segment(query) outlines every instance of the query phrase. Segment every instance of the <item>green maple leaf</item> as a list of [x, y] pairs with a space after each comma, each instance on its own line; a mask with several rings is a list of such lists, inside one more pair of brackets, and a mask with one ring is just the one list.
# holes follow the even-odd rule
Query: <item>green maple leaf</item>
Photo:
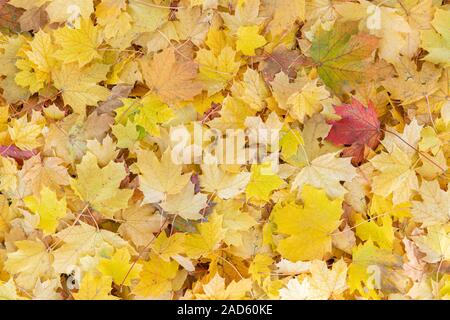
[[330, 31], [319, 28], [316, 33], [311, 48], [311, 57], [317, 66], [318, 72], [320, 77], [327, 86], [337, 93], [341, 93], [343, 85], [353, 82], [359, 82], [363, 79], [365, 71], [369, 62], [369, 58], [378, 45], [378, 38], [364, 33], [359, 34], [357, 25], [352, 23], [335, 25]]

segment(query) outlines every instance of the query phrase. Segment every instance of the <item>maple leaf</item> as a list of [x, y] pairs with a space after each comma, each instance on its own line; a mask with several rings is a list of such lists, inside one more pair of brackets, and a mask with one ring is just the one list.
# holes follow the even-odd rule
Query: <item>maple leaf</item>
[[360, 215], [356, 215], [355, 218], [356, 234], [360, 239], [365, 241], [370, 240], [375, 243], [381, 248], [393, 250], [394, 234], [394, 229], [392, 225], [392, 218], [388, 215], [382, 216], [375, 220], [368, 221], [363, 219]]
[[0, 8], [0, 27], [4, 29], [8, 29], [15, 32], [20, 32], [20, 26], [18, 22], [25, 10], [19, 9], [17, 7], [21, 8], [25, 8], [23, 6], [19, 6], [13, 3], [3, 3]]
[[288, 110], [293, 117], [301, 122], [303, 122], [306, 116], [310, 116], [321, 111], [323, 107], [326, 103], [330, 101], [329, 97], [329, 93], [324, 86], [317, 85], [317, 80], [313, 81], [309, 81], [302, 87], [301, 92], [295, 93], [288, 98], [286, 102], [288, 106]]
[[285, 46], [279, 46], [273, 50], [259, 66], [264, 78], [266, 82], [270, 82], [274, 80], [275, 75], [281, 72], [287, 75], [291, 79], [295, 78], [297, 73], [296, 71], [304, 61], [304, 57], [300, 56], [299, 52], [294, 50], [290, 50]]
[[273, 259], [269, 256], [262, 254], [257, 254], [254, 258], [249, 268], [249, 272], [252, 276], [252, 279], [256, 281], [257, 283], [261, 284], [262, 280], [269, 275], [271, 270], [270, 267], [273, 263]]
[[311, 295], [313, 300], [315, 299], [314, 295], [310, 293], [313, 291], [308, 278], [302, 279], [304, 280], [300, 282], [298, 279], [294, 278], [289, 280], [289, 281], [286, 285], [286, 287], [279, 290], [280, 300], [307, 300]]
[[375, 290], [380, 288], [380, 283], [375, 283], [377, 277], [383, 281], [389, 281], [389, 279], [401, 263], [400, 259], [394, 255], [388, 250], [378, 248], [370, 240], [354, 248], [352, 253], [353, 259], [348, 270], [348, 283], [350, 290], [354, 291], [356, 290], [363, 296], [375, 298], [378, 296]]
[[393, 151], [389, 153], [382, 152], [370, 160], [372, 164], [380, 173], [373, 178], [373, 190], [375, 194], [386, 197], [393, 193], [393, 203], [397, 204], [408, 201], [413, 190], [418, 190], [418, 184], [417, 177], [412, 167], [413, 163], [411, 158], [396, 146], [394, 146]]
[[39, 141], [38, 136], [41, 135], [42, 125], [28, 120], [26, 115], [18, 119], [13, 119], [11, 123], [8, 128], [8, 131], [12, 141], [14, 142], [16, 146], [22, 149], [28, 150], [32, 150], [42, 144]]
[[51, 263], [51, 257], [44, 244], [40, 241], [23, 240], [21, 241], [16, 241], [15, 244], [17, 251], [9, 253], [6, 260], [5, 265], [6, 270], [12, 274], [17, 275], [16, 280], [17, 284], [27, 289], [33, 288], [35, 284], [41, 276], [45, 276], [50, 270], [52, 266]]
[[181, 192], [188, 183], [190, 178], [190, 174], [182, 174], [182, 166], [174, 163], [171, 157], [171, 150], [167, 149], [163, 154], [160, 161], [153, 152], [146, 150], [142, 150], [138, 152], [137, 168], [138, 168], [140, 175], [139, 174], [140, 184], [139, 188], [144, 194], [144, 203], [156, 203], [165, 199], [166, 195], [175, 195]]
[[199, 213], [201, 209], [205, 208], [207, 205], [207, 195], [200, 193], [194, 194], [194, 184], [188, 183], [185, 188], [175, 195], [168, 195], [164, 202], [160, 204], [162, 208], [169, 213], [172, 214], [178, 215], [187, 220], [189, 219], [196, 220], [203, 218], [203, 216]]
[[423, 181], [420, 190], [420, 195], [423, 201], [413, 201], [412, 215], [414, 220], [421, 222], [424, 227], [432, 226], [433, 225], [446, 224], [450, 219], [450, 203], [449, 190], [445, 191], [440, 188], [438, 181]]
[[255, 56], [255, 49], [259, 48], [266, 44], [266, 40], [263, 36], [259, 35], [259, 26], [240, 26], [236, 33], [238, 38], [236, 42], [236, 49], [241, 51], [244, 54], [248, 56]]
[[186, 237], [185, 244], [185, 249], [188, 256], [192, 258], [198, 258], [202, 256], [210, 253], [215, 250], [219, 248], [221, 242], [224, 238], [226, 230], [222, 226], [223, 221], [223, 217], [216, 214], [214, 214], [208, 217], [208, 222], [204, 223], [197, 224], [198, 233], [194, 234], [190, 234]]
[[246, 294], [251, 290], [251, 279], [243, 279], [237, 282], [233, 281], [227, 286], [225, 284], [225, 280], [219, 274], [215, 274], [208, 283], [202, 285], [202, 293], [195, 293], [195, 298], [202, 300], [217, 300], [232, 299], [232, 300], [245, 298]]
[[55, 42], [62, 48], [53, 55], [66, 63], [77, 62], [80, 68], [84, 66], [95, 59], [100, 59], [101, 57], [97, 50], [103, 39], [98, 29], [90, 20], [81, 19], [79, 28], [74, 29], [67, 27], [58, 30], [55, 34]]
[[320, 27], [317, 31], [311, 46], [311, 57], [318, 66], [318, 72], [323, 82], [335, 92], [340, 93], [343, 84], [357, 82], [363, 80], [363, 76], [368, 64], [367, 60], [378, 45], [378, 38], [367, 34], [358, 34], [358, 29], [356, 25], [352, 23], [346, 23], [344, 24], [336, 25], [329, 31]]
[[299, 131], [291, 129], [288, 130], [286, 134], [284, 134], [280, 141], [281, 150], [281, 154], [283, 158], [288, 159], [293, 156], [296, 155], [299, 147], [304, 145], [304, 141]]
[[253, 165], [251, 170], [252, 176], [251, 174], [250, 181], [246, 188], [246, 193], [247, 197], [251, 199], [252, 197], [257, 200], [261, 200], [268, 201], [270, 193], [274, 190], [280, 187], [284, 182], [279, 176], [272, 172], [271, 163], [260, 165]]
[[103, 229], [98, 229], [82, 222], [78, 225], [71, 226], [62, 230], [55, 234], [64, 244], [53, 252], [54, 259], [52, 265], [52, 266], [57, 273], [70, 273], [70, 268], [78, 264], [79, 260], [80, 259], [88, 255], [94, 255], [99, 248], [107, 246], [117, 248], [119, 249], [128, 245], [129, 244], [117, 234]]
[[102, 167], [106, 166], [110, 162], [116, 159], [116, 158], [119, 153], [116, 149], [116, 145], [112, 139], [109, 135], [105, 137], [101, 143], [97, 140], [88, 140], [86, 144], [87, 150], [93, 154], [97, 158], [98, 164]]
[[427, 227], [427, 235], [421, 236], [417, 236], [413, 237], [414, 241], [419, 248], [419, 250], [426, 254], [423, 260], [430, 263], [436, 263], [442, 261], [446, 261], [450, 259], [450, 241], [448, 229], [443, 226], [439, 225]]
[[192, 61], [181, 62], [177, 61], [174, 48], [170, 48], [154, 55], [151, 61], [145, 60], [141, 61], [141, 66], [143, 73], [143, 78], [150, 89], [157, 94], [165, 101], [170, 102], [180, 100], [190, 100], [202, 91], [202, 87], [200, 83], [195, 80], [197, 76], [197, 65]]
[[117, 138], [117, 147], [122, 148], [131, 148], [138, 139], [139, 135], [139, 133], [136, 128], [136, 127], [129, 119], [125, 125], [120, 124], [120, 123], [115, 125], [112, 127], [112, 131], [113, 135]]
[[240, 67], [240, 62], [236, 60], [236, 52], [230, 46], [224, 47], [217, 56], [212, 50], [201, 49], [197, 54], [196, 59], [199, 65], [199, 79], [205, 84], [209, 95], [212, 95], [223, 89], [229, 80], [233, 79]]
[[200, 185], [203, 190], [217, 194], [220, 198], [224, 199], [228, 199], [233, 197], [243, 192], [250, 180], [250, 173], [246, 172], [242, 172], [237, 174], [232, 174], [221, 169], [216, 165], [203, 165], [202, 168], [202, 175], [200, 178]]
[[80, 198], [95, 209], [109, 217], [112, 217], [113, 213], [119, 210], [127, 207], [128, 201], [134, 191], [127, 189], [119, 189], [120, 183], [127, 175], [123, 164], [112, 162], [102, 168], [98, 167], [97, 159], [93, 154], [88, 152], [83, 158], [81, 162], [77, 167], [78, 177], [75, 179], [71, 179], [71, 187]]
[[29, 10], [24, 12], [19, 19], [20, 27], [22, 31], [32, 31], [37, 32], [48, 23], [48, 15], [43, 7], [34, 7]]
[[437, 64], [442, 63], [448, 67], [450, 58], [450, 33], [448, 30], [448, 21], [450, 18], [450, 12], [445, 10], [437, 9], [434, 18], [431, 23], [434, 29], [426, 30], [421, 31], [421, 38], [422, 46], [430, 53], [423, 59]]
[[291, 279], [288, 283], [286, 288], [280, 289], [279, 293], [282, 300], [328, 300], [331, 296], [340, 294], [347, 289], [346, 279], [347, 275], [347, 265], [342, 259], [333, 264], [331, 271], [328, 269], [327, 265], [324, 261], [316, 260], [312, 261], [310, 268], [311, 277], [305, 278], [301, 283], [295, 278]]
[[135, 279], [139, 277], [140, 265], [133, 266], [130, 262], [131, 256], [127, 248], [120, 248], [108, 259], [100, 259], [97, 269], [107, 278], [111, 277], [113, 281], [117, 284], [130, 285], [132, 279]]
[[275, 0], [272, 10], [273, 10], [273, 18], [270, 22], [268, 27], [272, 34], [277, 35], [290, 30], [297, 20], [304, 21], [306, 16], [306, 0]]
[[243, 2], [238, 3], [235, 9], [234, 15], [224, 12], [220, 12], [220, 16], [224, 19], [225, 23], [233, 32], [237, 32], [238, 28], [241, 26], [255, 25], [259, 25], [266, 19], [263, 17], [259, 17], [260, 0], [250, 0]]
[[276, 229], [278, 233], [289, 235], [288, 237], [280, 241], [277, 247], [277, 251], [284, 257], [293, 261], [304, 260], [321, 259], [326, 253], [331, 251], [331, 234], [341, 223], [340, 218], [342, 214], [341, 203], [342, 205], [342, 199], [329, 200], [324, 191], [307, 185], [303, 187], [301, 194], [304, 204], [300, 205], [293, 203], [289, 203], [285, 205], [277, 205], [272, 212], [273, 218], [273, 222], [277, 225]]
[[224, 100], [222, 106], [220, 113], [220, 117], [216, 118], [209, 122], [209, 125], [220, 130], [224, 130], [232, 128], [245, 128], [245, 121], [247, 117], [252, 116], [257, 112], [245, 104], [241, 99], [237, 99], [228, 95]]
[[45, 187], [40, 190], [40, 197], [31, 196], [24, 198], [24, 203], [32, 212], [40, 216], [38, 227], [42, 229], [46, 234], [54, 233], [57, 227], [59, 222], [58, 220], [66, 215], [67, 211], [65, 198], [58, 200], [55, 192], [51, 190]]
[[232, 89], [233, 95], [237, 97], [249, 105], [253, 109], [259, 111], [263, 109], [265, 105], [265, 99], [269, 97], [269, 92], [264, 83], [264, 82], [258, 72], [254, 70], [249, 68], [244, 74], [242, 82], [234, 82]]
[[19, 300], [20, 298], [18, 294], [16, 286], [11, 278], [8, 282], [0, 284], [0, 300]]
[[161, 228], [163, 223], [163, 219], [160, 215], [155, 213], [155, 209], [149, 205], [142, 205], [139, 203], [135, 203], [135, 204], [115, 213], [114, 216], [121, 221], [121, 223], [118, 229], [118, 233], [125, 239], [130, 239], [137, 247], [146, 245], [153, 237], [153, 233], [157, 233]]
[[144, 263], [142, 269], [140, 276], [140, 281], [133, 291], [138, 295], [145, 297], [158, 297], [171, 290], [172, 286], [172, 280], [174, 280], [177, 274], [179, 265], [176, 261], [171, 261], [167, 262], [156, 255], [151, 255], [149, 260]]
[[91, 105], [96, 105], [98, 101], [106, 100], [109, 96], [109, 89], [97, 84], [105, 79], [109, 68], [107, 65], [97, 64], [81, 69], [74, 63], [70, 64], [63, 64], [60, 69], [53, 70], [53, 74], [52, 74], [55, 87], [61, 91], [65, 103], [71, 106], [75, 112], [84, 116], [86, 112], [86, 106]]
[[33, 93], [37, 92], [50, 82], [50, 78], [52, 68], [55, 67], [56, 62], [53, 54], [56, 49], [52, 42], [51, 35], [39, 30], [33, 40], [29, 42], [30, 50], [25, 51], [24, 54], [26, 59], [17, 60], [16, 65], [21, 71], [17, 73], [15, 79], [16, 83], [23, 87], [29, 87], [29, 90]]
[[313, 160], [309, 165], [302, 169], [295, 179], [292, 184], [292, 190], [299, 189], [301, 192], [303, 185], [308, 184], [318, 188], [323, 188], [330, 197], [343, 197], [346, 192], [346, 189], [340, 185], [340, 181], [351, 181], [356, 175], [356, 170], [350, 163], [350, 158], [336, 158], [336, 154], [332, 153], [328, 153]]
[[405, 105], [410, 104], [425, 98], [426, 96], [431, 95], [439, 89], [437, 82], [441, 75], [436, 66], [426, 61], [419, 70], [415, 63], [406, 57], [401, 57], [399, 62], [395, 66], [398, 76], [389, 78], [381, 82], [391, 94], [394, 99], [401, 100]]
[[361, 163], [366, 156], [366, 146], [374, 150], [378, 145], [381, 134], [380, 123], [372, 103], [370, 101], [366, 109], [357, 99], [353, 98], [351, 104], [347, 104], [334, 107], [336, 113], [342, 119], [331, 122], [332, 126], [326, 139], [337, 145], [346, 145], [347, 147], [343, 152], [343, 156], [352, 156], [352, 162], [355, 164]]
[[101, 275], [97, 275], [93, 272], [89, 272], [84, 275], [80, 285], [80, 289], [77, 293], [73, 293], [75, 300], [117, 300], [118, 298], [110, 294], [112, 287], [112, 278]]
[[57, 157], [48, 157], [41, 159], [40, 155], [36, 155], [25, 161], [22, 167], [21, 174], [21, 179], [27, 191], [27, 195], [29, 190], [35, 195], [39, 194], [43, 187], [48, 187], [55, 190], [61, 186], [65, 186], [70, 184], [70, 177], [68, 171], [63, 165], [63, 161]]
[[242, 247], [244, 244], [246, 234], [253, 227], [257, 224], [256, 220], [248, 213], [244, 212], [239, 208], [242, 206], [242, 202], [234, 200], [226, 200], [218, 203], [215, 209], [216, 213], [222, 216], [223, 222], [223, 227], [225, 231], [225, 235], [224, 242], [229, 245], [232, 245], [236, 247]]
[[115, 120], [119, 124], [126, 124], [131, 119], [133, 123], [141, 127], [150, 134], [156, 136], [160, 136], [160, 125], [170, 120], [174, 117], [174, 112], [168, 105], [164, 103], [156, 95], [149, 94], [140, 100], [136, 99], [122, 99], [123, 105], [115, 110], [116, 114]]
[[170, 261], [170, 258], [176, 259], [178, 257], [183, 253], [184, 249], [184, 245], [186, 234], [180, 233], [176, 233], [168, 237], [165, 233], [162, 233], [152, 242], [151, 247], [152, 251], [165, 261]]

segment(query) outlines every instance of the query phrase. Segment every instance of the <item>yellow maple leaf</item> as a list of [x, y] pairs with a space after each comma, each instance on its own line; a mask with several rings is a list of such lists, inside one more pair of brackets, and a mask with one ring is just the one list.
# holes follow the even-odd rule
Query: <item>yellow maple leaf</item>
[[236, 52], [229, 45], [220, 51], [220, 54], [216, 55], [212, 50], [200, 49], [197, 53], [196, 61], [199, 63], [199, 78], [206, 86], [209, 95], [212, 95], [222, 90], [228, 81], [234, 78], [240, 67], [240, 62], [236, 60]]
[[237, 31], [236, 49], [241, 51], [244, 54], [248, 56], [255, 56], [255, 49], [259, 48], [263, 46], [267, 43], [266, 39], [263, 36], [259, 35], [259, 26], [240, 26]]
[[142, 270], [140, 274], [140, 281], [134, 289], [134, 293], [140, 296], [147, 297], [158, 297], [168, 292], [172, 289], [172, 281], [176, 276], [178, 272], [178, 263], [175, 261], [165, 261], [158, 256], [153, 254], [151, 254], [149, 260], [143, 263]]
[[202, 87], [200, 83], [195, 80], [197, 73], [197, 65], [192, 61], [178, 62], [175, 53], [174, 48], [170, 48], [154, 55], [152, 61], [146, 60], [141, 61], [141, 66], [143, 73], [143, 77], [146, 83], [152, 91], [161, 97], [165, 101], [169, 102], [181, 100], [190, 100], [202, 91]]
[[252, 165], [250, 181], [246, 188], [246, 194], [249, 199], [254, 198], [257, 200], [269, 201], [269, 197], [272, 191], [277, 189], [285, 182], [276, 174], [272, 172], [271, 163], [267, 163], [260, 165]]
[[223, 199], [229, 199], [243, 192], [248, 183], [250, 179], [250, 173], [246, 172], [242, 172], [237, 174], [232, 174], [222, 169], [216, 165], [202, 165], [202, 175], [200, 179], [200, 184], [203, 190], [209, 192], [216, 194]]
[[204, 217], [200, 214], [200, 210], [207, 206], [207, 195], [200, 193], [194, 194], [194, 184], [188, 183], [185, 188], [175, 195], [168, 195], [165, 200], [161, 205], [162, 208], [170, 214], [180, 215], [179, 216], [185, 219], [198, 220]]
[[55, 192], [46, 187], [44, 187], [40, 192], [40, 197], [38, 198], [35, 196], [29, 196], [23, 199], [25, 204], [32, 212], [40, 216], [38, 227], [42, 229], [46, 234], [54, 233], [59, 223], [59, 219], [65, 216], [67, 211], [66, 204], [66, 198], [64, 197], [59, 201]]
[[355, 220], [356, 231], [356, 235], [361, 239], [365, 241], [370, 240], [375, 243], [381, 248], [392, 250], [393, 249], [394, 235], [394, 230], [392, 224], [392, 218], [388, 215], [382, 216], [375, 220], [368, 221], [363, 219], [361, 215], [356, 215]]
[[290, 113], [293, 117], [301, 122], [303, 122], [306, 116], [310, 117], [314, 114], [320, 112], [325, 104], [331, 104], [330, 93], [326, 90], [325, 86], [317, 84], [317, 80], [313, 81], [309, 81], [302, 87], [301, 91], [297, 92], [293, 94], [288, 98], [286, 102], [289, 109]]
[[157, 233], [160, 229], [164, 221], [161, 215], [157, 214], [152, 206], [148, 205], [141, 205], [140, 203], [136, 203], [114, 214], [114, 215], [121, 223], [117, 231], [123, 238], [131, 240], [135, 245], [137, 247], [146, 245], [154, 238], [153, 233]]
[[32, 193], [37, 197], [43, 188], [47, 187], [56, 191], [61, 186], [69, 185], [70, 181], [70, 177], [66, 167], [64, 167], [62, 159], [55, 157], [48, 157], [41, 159], [41, 155], [37, 155], [23, 162], [21, 173], [21, 184], [23, 184], [24, 194]]
[[426, 181], [424, 180], [420, 188], [420, 195], [423, 201], [413, 201], [412, 215], [414, 220], [422, 223], [424, 227], [435, 225], [448, 223], [450, 219], [450, 190], [445, 191], [441, 189], [437, 181]]
[[341, 222], [340, 218], [342, 214], [342, 199], [329, 200], [325, 191], [306, 185], [305, 185], [301, 193], [304, 205], [299, 205], [292, 202], [285, 205], [277, 204], [273, 210], [272, 215], [273, 222], [276, 224], [277, 233], [284, 234], [289, 236], [278, 243], [277, 250], [283, 257], [293, 261], [303, 260], [322, 259], [325, 254], [331, 251], [332, 246], [331, 239], [331, 233], [337, 229]]
[[330, 197], [343, 197], [347, 191], [340, 183], [340, 181], [351, 181], [356, 175], [356, 170], [351, 164], [351, 158], [336, 158], [336, 153], [327, 153], [315, 159], [299, 172], [291, 186], [293, 190], [297, 189], [302, 190], [302, 185], [309, 184], [317, 188], [323, 188]]
[[100, 32], [96, 26], [95, 27], [90, 19], [81, 19], [79, 28], [71, 28], [67, 26], [57, 30], [54, 34], [56, 44], [62, 48], [55, 52], [55, 57], [66, 63], [77, 62], [80, 68], [86, 65], [95, 59], [99, 59], [102, 57], [98, 52], [98, 48], [103, 40]]
[[89, 272], [84, 275], [81, 282], [79, 291], [77, 293], [73, 293], [75, 300], [115, 300], [120, 299], [110, 294], [112, 287], [112, 278], [107, 276], [102, 275], [98, 275], [93, 272]]
[[269, 276], [271, 271], [270, 267], [273, 263], [273, 259], [269, 256], [264, 254], [257, 254], [252, 261], [251, 265], [249, 267], [249, 272], [251, 275], [253, 280], [260, 284], [261, 284], [263, 280]]
[[110, 66], [99, 64], [90, 65], [83, 68], [74, 63], [69, 64], [63, 64], [60, 68], [53, 70], [53, 74], [52, 74], [55, 87], [61, 91], [65, 104], [70, 105], [73, 110], [77, 113], [84, 116], [86, 112], [86, 106], [96, 106], [98, 101], [106, 100], [110, 94], [109, 90], [105, 87], [98, 85], [98, 83], [106, 79], [106, 75]]
[[239, 82], [235, 82], [232, 87], [233, 96], [237, 97], [247, 104], [253, 109], [257, 111], [262, 110], [265, 106], [265, 101], [269, 96], [269, 92], [260, 74], [255, 70], [248, 68], [243, 76], [243, 81]]
[[152, 151], [144, 150], [137, 151], [137, 163], [136, 163], [139, 173], [140, 184], [139, 188], [144, 194], [144, 203], [156, 203], [165, 199], [166, 195], [174, 195], [180, 192], [188, 183], [190, 178], [190, 174], [182, 174], [182, 166], [174, 163], [171, 156], [171, 150], [167, 149], [163, 154], [160, 161]]
[[373, 192], [378, 195], [386, 197], [393, 193], [393, 205], [409, 201], [412, 191], [418, 189], [418, 182], [417, 177], [413, 169], [413, 163], [411, 157], [410, 157], [396, 146], [394, 146], [391, 153], [382, 152], [370, 160], [373, 165], [380, 173], [373, 178]]
[[352, 249], [352, 262], [349, 267], [348, 272], [348, 284], [351, 291], [356, 291], [363, 296], [369, 298], [379, 298], [376, 290], [381, 288], [383, 284], [383, 281], [389, 281], [390, 277], [394, 274], [396, 269], [400, 267], [401, 261], [399, 258], [392, 254], [390, 250], [381, 249], [374, 245], [370, 240]]
[[31, 93], [36, 93], [51, 81], [51, 72], [56, 62], [53, 56], [55, 51], [55, 47], [52, 42], [51, 35], [40, 30], [29, 43], [29, 49], [24, 51], [23, 55], [24, 55], [23, 59], [17, 61], [16, 65], [21, 71], [17, 73], [15, 79], [16, 83], [23, 87], [29, 87]]
[[207, 283], [202, 285], [202, 293], [195, 293], [195, 298], [202, 300], [226, 300], [224, 299], [238, 300], [247, 298], [247, 293], [251, 291], [251, 279], [243, 279], [237, 282], [233, 281], [227, 286], [225, 284], [225, 280], [219, 274], [215, 274], [215, 276]]
[[31, 150], [38, 147], [42, 144], [38, 137], [41, 135], [43, 126], [40, 124], [32, 120], [30, 121], [27, 120], [27, 115], [25, 115], [18, 119], [13, 119], [9, 125], [8, 130], [11, 139], [17, 147], [27, 150]]
[[117, 141], [117, 147], [122, 148], [126, 148], [131, 149], [136, 141], [137, 141], [139, 136], [139, 132], [137, 131], [136, 127], [132, 122], [128, 120], [125, 125], [120, 124], [122, 123], [115, 124], [112, 128], [112, 132], [115, 137], [116, 137]]
[[223, 221], [223, 217], [217, 214], [213, 214], [208, 217], [208, 222], [201, 223], [197, 224], [198, 233], [190, 234], [187, 235], [185, 241], [185, 247], [186, 253], [189, 257], [194, 258], [198, 258], [204, 255], [206, 255], [216, 250], [220, 247], [221, 241], [224, 239], [226, 231], [222, 225]]
[[130, 262], [131, 256], [127, 248], [124, 247], [116, 250], [112, 256], [108, 259], [102, 258], [99, 262], [97, 269], [101, 272], [103, 276], [111, 277], [113, 281], [117, 284], [122, 285], [130, 285], [132, 280], [139, 277], [140, 270], [142, 266], [137, 264], [133, 266]]
[[273, 5], [274, 15], [272, 21], [270, 22], [268, 30], [274, 35], [278, 35], [287, 30], [291, 29], [292, 25], [298, 20], [301, 21], [305, 20], [306, 8], [306, 0], [276, 0]]
[[446, 261], [450, 260], [450, 238], [448, 230], [450, 228], [440, 225], [435, 225], [427, 228], [427, 235], [421, 236], [413, 236], [414, 241], [422, 252], [423, 252], [427, 255], [423, 259], [427, 262], [432, 263], [436, 263], [442, 261]]
[[182, 233], [176, 233], [168, 237], [163, 231], [151, 244], [152, 251], [161, 258], [166, 261], [170, 261], [170, 259], [175, 257], [184, 251], [184, 243], [186, 235]]
[[14, 283], [12, 278], [8, 282], [4, 283], [0, 283], [0, 300], [19, 300], [20, 298], [18, 294], [18, 291], [15, 284]]
[[318, 260], [312, 261], [309, 271], [311, 275], [301, 280], [294, 278], [287, 283], [286, 287], [279, 290], [280, 298], [283, 300], [326, 300], [334, 296], [338, 296], [347, 289], [346, 279], [347, 277], [347, 265], [342, 259], [333, 264], [332, 269], [328, 269], [326, 262]]
[[450, 61], [450, 32], [448, 26], [448, 22], [450, 18], [450, 11], [446, 10], [439, 9], [436, 10], [434, 18], [431, 23], [434, 29], [426, 30], [421, 31], [421, 38], [422, 46], [430, 53], [423, 59], [437, 64], [442, 63], [446, 67], [450, 66], [449, 59]]
[[245, 122], [247, 118], [255, 115], [256, 111], [250, 107], [241, 100], [228, 95], [223, 101], [222, 106], [221, 113], [221, 117], [214, 119], [208, 123], [212, 128], [216, 128], [224, 131], [227, 129], [241, 129], [245, 128]]
[[5, 158], [0, 158], [0, 173], [2, 178], [0, 180], [0, 190], [6, 194], [10, 195], [14, 194], [17, 190], [18, 179], [17, 174], [18, 171], [17, 164], [13, 159]]
[[111, 218], [113, 213], [119, 210], [127, 207], [129, 198], [130, 198], [134, 190], [124, 189], [119, 189], [120, 183], [127, 175], [123, 164], [112, 162], [102, 168], [98, 167], [97, 159], [93, 154], [88, 152], [83, 158], [81, 162], [77, 167], [78, 178], [71, 180], [71, 187], [80, 198], [101, 213]]
[[[144, 128], [148, 133], [156, 136], [160, 136], [160, 129], [159, 125], [163, 124], [170, 120], [174, 117], [174, 113], [172, 109], [166, 104], [161, 101], [157, 96], [152, 95], [148, 95], [141, 100], [142, 107], [139, 107], [139, 112], [134, 118], [134, 123]], [[125, 105], [116, 111], [117, 113], [116, 119], [122, 117], [121, 111], [125, 109], [130, 107], [127, 102]]]
[[266, 18], [262, 17], [259, 17], [260, 10], [259, 8], [261, 3], [260, 0], [247, 0], [243, 1], [239, 0], [235, 8], [235, 11], [233, 15], [225, 12], [220, 12], [220, 15], [224, 21], [226, 26], [235, 34], [240, 26], [259, 25], [263, 23]]
[[26, 289], [32, 289], [39, 278], [48, 274], [51, 270], [51, 257], [45, 245], [41, 241], [24, 240], [20, 241], [16, 241], [15, 244], [17, 251], [8, 253], [6, 262], [5, 263], [5, 269], [12, 275], [16, 275], [16, 283], [20, 286]]
[[102, 229], [98, 229], [80, 221], [80, 224], [68, 227], [58, 232], [55, 236], [61, 240], [64, 244], [60, 247], [53, 251], [54, 260], [53, 261], [52, 266], [57, 273], [69, 273], [72, 271], [70, 268], [79, 264], [80, 259], [88, 255], [94, 256], [97, 251], [101, 248], [117, 248], [117, 249], [128, 246], [128, 242], [123, 239], [116, 233]]
[[242, 201], [230, 199], [231, 200], [220, 200], [214, 208], [216, 213], [222, 216], [223, 222], [223, 227], [226, 231], [224, 241], [226, 244], [241, 248], [245, 247], [245, 241], [247, 233], [251, 232], [252, 228], [258, 224], [254, 217], [249, 213], [241, 209], [242, 205]]

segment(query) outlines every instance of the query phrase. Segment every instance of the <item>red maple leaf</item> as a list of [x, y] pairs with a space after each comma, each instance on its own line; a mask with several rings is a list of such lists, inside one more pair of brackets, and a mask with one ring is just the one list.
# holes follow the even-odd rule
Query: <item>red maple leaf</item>
[[16, 145], [12, 145], [6, 146], [0, 145], [0, 156], [5, 157], [10, 157], [21, 163], [25, 160], [26, 160], [32, 157], [37, 154], [37, 150], [22, 150], [15, 146]]
[[331, 122], [332, 127], [326, 139], [336, 145], [344, 145], [348, 147], [344, 149], [343, 156], [352, 156], [352, 162], [355, 164], [361, 163], [367, 155], [368, 147], [373, 149], [377, 147], [381, 135], [380, 124], [373, 105], [370, 101], [367, 108], [360, 102], [353, 97], [351, 104], [347, 104], [335, 106], [335, 111], [342, 119]]

